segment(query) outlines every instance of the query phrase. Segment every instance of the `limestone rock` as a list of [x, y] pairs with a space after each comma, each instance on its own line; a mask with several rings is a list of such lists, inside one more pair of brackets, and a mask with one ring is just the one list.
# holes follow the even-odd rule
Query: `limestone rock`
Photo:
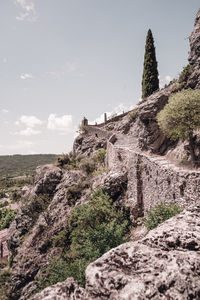
[[82, 134], [77, 137], [74, 142], [73, 147], [73, 151], [77, 154], [83, 154], [87, 156], [89, 155], [100, 148], [106, 148], [106, 145], [107, 141], [105, 137], [99, 136], [96, 134], [87, 134], [87, 132], [84, 134]]
[[189, 79], [189, 84], [192, 88], [196, 88], [199, 89], [200, 87], [200, 8], [196, 16], [194, 27], [194, 29], [190, 37], [189, 36], [190, 46], [190, 52], [189, 57], [188, 59], [190, 64], [193, 68], [193, 70], [192, 74]]
[[68, 278], [67, 280], [61, 283], [58, 283], [50, 287], [48, 287], [41, 292], [32, 297], [30, 300], [70, 300], [87, 299], [85, 293], [84, 289], [79, 287], [77, 283], [72, 279], [74, 278]]
[[170, 96], [172, 92], [172, 85], [170, 87], [155, 93], [149, 97], [144, 101], [142, 101], [138, 107], [137, 117], [135, 121], [131, 127], [129, 134], [134, 135], [137, 139], [137, 145], [139, 149], [144, 150], [150, 150], [155, 153], [164, 154], [165, 152], [172, 143], [161, 131], [158, 126], [156, 118], [157, 114], [162, 110], [167, 103]]
[[127, 243], [111, 250], [93, 263], [88, 266], [86, 270], [86, 290], [88, 294], [88, 299], [116, 299], [120, 300], [153, 299], [200, 299], [200, 214], [200, 207], [196, 208], [192, 208], [171, 219], [160, 225], [157, 229], [150, 231], [148, 235], [140, 241]]
[[116, 199], [120, 196], [126, 192], [128, 179], [127, 178], [127, 173], [120, 173], [116, 172], [114, 173], [110, 173], [104, 178], [103, 185], [105, 191], [109, 194], [111, 198], [115, 200]]
[[60, 182], [62, 175], [62, 170], [59, 168], [53, 165], [43, 165], [45, 166], [41, 166], [36, 169], [35, 186], [35, 192], [37, 195], [40, 194], [52, 194], [52, 193], [55, 189], [56, 185]]
[[87, 267], [86, 272], [86, 285], [85, 289], [80, 288], [74, 280], [70, 278], [63, 282], [47, 288], [40, 293], [34, 296], [31, 300], [37, 300], [42, 299], [47, 300], [68, 300], [72, 299], [89, 300], [103, 300], [107, 299], [118, 300], [159, 299], [177, 299], [183, 300], [200, 298], [200, 207], [195, 207], [184, 211], [179, 215], [172, 218], [165, 222], [155, 229], [151, 231], [141, 240], [134, 242], [129, 242], [112, 249]]
[[[49, 205], [46, 210], [39, 215], [37, 219], [33, 221], [29, 212], [29, 208], [37, 197], [37, 195], [33, 198], [26, 199], [25, 204], [21, 206], [14, 221], [9, 229], [7, 242], [11, 252], [15, 254], [13, 261], [12, 270], [11, 296], [13, 300], [16, 299], [24, 300], [28, 299], [30, 295], [36, 288], [36, 283], [34, 278], [40, 271], [42, 267], [48, 265], [49, 260], [52, 258], [60, 255], [60, 249], [53, 245], [52, 240], [53, 236], [57, 234], [64, 229], [68, 217], [74, 205], [69, 202], [66, 196], [67, 187], [77, 184], [81, 176], [81, 172], [73, 170], [62, 170], [62, 174], [59, 168], [50, 166], [40, 167], [36, 176], [36, 186], [41, 188], [36, 191], [42, 190], [49, 193], [47, 197], [51, 196]], [[40, 192], [38, 196], [39, 198], [41, 196]], [[80, 199], [80, 201], [84, 201], [84, 199]], [[42, 169], [46, 172], [41, 172]]]

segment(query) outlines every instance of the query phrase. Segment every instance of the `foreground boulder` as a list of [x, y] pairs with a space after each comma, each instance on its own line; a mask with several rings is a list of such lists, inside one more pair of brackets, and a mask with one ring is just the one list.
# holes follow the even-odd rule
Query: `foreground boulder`
[[[157, 228], [149, 232], [147, 236], [139, 241], [126, 243], [111, 250], [94, 262], [89, 265], [86, 270], [86, 289], [79, 288], [75, 282], [71, 279], [48, 288], [30, 300], [44, 299], [48, 300], [59, 299], [97, 299], [130, 300], [147, 299], [179, 299], [183, 300], [190, 299], [200, 299], [200, 206], [187, 210], [163, 223]], [[60, 290], [65, 291], [61, 294]]]
[[34, 296], [31, 300], [43, 300], [41, 299], [47, 300], [49, 299], [60, 300], [68, 299], [73, 300], [86, 299], [86, 294], [84, 289], [79, 287], [77, 283], [72, 279], [74, 278], [68, 278], [67, 280], [62, 283], [58, 283], [52, 286], [53, 287], [48, 287], [41, 292]]

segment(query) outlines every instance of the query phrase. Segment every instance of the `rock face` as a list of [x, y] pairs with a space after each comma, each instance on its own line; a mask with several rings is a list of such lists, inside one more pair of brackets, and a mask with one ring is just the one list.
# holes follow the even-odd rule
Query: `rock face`
[[31, 300], [52, 300], [62, 300], [66, 299], [71, 300], [85, 299], [86, 295], [86, 294], [83, 288], [80, 288], [77, 283], [72, 279], [74, 278], [68, 278], [65, 282], [61, 283], [59, 283], [51, 287], [49, 287], [45, 289], [40, 293], [39, 293], [30, 299]]
[[35, 185], [35, 190], [34, 190], [37, 195], [40, 194], [52, 194], [55, 189], [56, 185], [60, 182], [62, 176], [62, 172], [61, 169], [53, 165], [45, 165], [41, 167], [38, 167], [36, 170]]
[[192, 88], [196, 88], [199, 89], [200, 87], [200, 8], [196, 16], [194, 27], [194, 29], [189, 39], [190, 41], [190, 47], [191, 49], [188, 60], [189, 60], [190, 65], [194, 68], [192, 74], [189, 79], [189, 83]]
[[180, 300], [193, 299], [200, 299], [200, 206], [186, 210], [177, 216], [170, 219], [162, 224], [157, 228], [149, 232], [141, 241], [125, 243], [110, 251], [94, 262], [89, 265], [86, 270], [86, 286], [85, 290], [78, 288], [75, 282], [69, 279], [64, 282], [48, 288], [30, 300], [37, 300], [41, 299], [48, 300], [60, 299], [105, 300], [103, 299], [124, 300], [153, 299], [176, 299]]
[[[66, 197], [67, 188], [77, 184], [81, 175], [79, 171], [70, 170], [68, 171], [49, 165], [47, 165], [37, 169], [35, 185], [31, 190], [35, 191], [30, 193], [30, 199], [26, 199], [25, 203], [21, 205], [21, 207], [14, 221], [9, 229], [7, 242], [9, 249], [14, 255], [12, 267], [11, 299], [19, 299], [24, 300], [29, 298], [29, 296], [36, 287], [34, 279], [37, 274], [39, 274], [42, 267], [47, 265], [49, 261], [52, 257], [60, 255], [60, 250], [53, 245], [52, 241], [52, 237], [61, 231], [62, 231], [65, 225], [66, 219], [74, 205]], [[41, 196], [49, 201], [45, 212], [41, 211], [39, 214], [34, 216], [34, 214], [38, 209], [36, 199], [40, 199]], [[83, 197], [80, 201], [84, 201]], [[38, 192], [39, 197], [36, 196]]]

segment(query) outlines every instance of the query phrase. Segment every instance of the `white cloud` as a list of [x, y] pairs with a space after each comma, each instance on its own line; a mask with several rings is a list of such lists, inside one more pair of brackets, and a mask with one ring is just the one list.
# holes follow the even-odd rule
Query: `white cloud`
[[79, 67], [77, 63], [75, 62], [71, 62], [69, 61], [65, 63], [62, 67], [58, 67], [58, 69], [54, 71], [52, 71], [46, 72], [46, 75], [48, 76], [55, 77], [53, 78], [58, 79], [64, 76], [68, 73], [68, 74], [70, 73], [74, 73], [78, 71], [79, 69]]
[[72, 115], [64, 115], [59, 117], [55, 114], [50, 114], [48, 118], [47, 128], [50, 130], [55, 131], [56, 131], [60, 134], [64, 135], [65, 134], [69, 134], [67, 133], [73, 132], [72, 119]]
[[0, 111], [4, 114], [7, 114], [9, 111], [7, 109], [3, 109]]
[[7, 58], [3, 58], [2, 62], [3, 60], [3, 63], [7, 63]]
[[20, 77], [22, 80], [31, 79], [33, 78], [33, 75], [30, 73], [24, 73], [20, 75]]
[[15, 132], [16, 135], [26, 136], [30, 136], [37, 135], [41, 133], [41, 131], [33, 129], [34, 128], [28, 127], [26, 129], [22, 130], [18, 131], [20, 132]]
[[35, 116], [30, 116], [22, 115], [19, 120], [14, 123], [17, 125], [23, 124], [30, 128], [32, 128], [38, 125], [42, 125], [43, 123], [43, 121], [42, 121]]
[[[104, 112], [107, 114], [107, 118], [108, 118], [114, 115], [119, 115], [123, 113], [124, 112], [125, 112], [129, 111], [135, 107], [135, 105], [129, 104], [129, 105], [122, 103], [119, 104], [119, 105], [112, 109], [112, 111], [110, 111]], [[101, 115], [94, 120], [90, 122], [89, 120], [89, 124], [95, 124], [95, 123], [99, 124], [104, 122], [104, 113], [101, 114]]]
[[167, 75], [163, 77], [161, 76], [159, 76], [160, 88], [163, 88], [167, 83], [168, 85], [173, 78], [169, 75]]
[[41, 126], [44, 122], [39, 119], [35, 116], [29, 116], [23, 115], [14, 123], [16, 126], [25, 125], [26, 128], [24, 129], [22, 129], [16, 132], [14, 132], [14, 135], [29, 136], [37, 135], [41, 133], [41, 131], [34, 128], [37, 126]]
[[15, 18], [19, 21], [27, 21], [34, 22], [36, 21], [38, 17], [36, 11], [35, 6], [33, 2], [34, 1], [28, 0], [15, 0], [15, 5], [20, 7], [22, 10], [22, 12]]

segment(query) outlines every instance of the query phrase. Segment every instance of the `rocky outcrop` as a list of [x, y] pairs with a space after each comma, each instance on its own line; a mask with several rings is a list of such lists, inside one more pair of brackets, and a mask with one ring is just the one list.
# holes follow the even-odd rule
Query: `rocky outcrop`
[[160, 225], [157, 229], [153, 230], [141, 241], [128, 243], [111, 250], [96, 261], [88, 266], [86, 270], [86, 292], [90, 295], [90, 299], [150, 299], [199, 299], [200, 295], [200, 278], [199, 274], [200, 268], [200, 219], [199, 215], [200, 211], [200, 207], [196, 208], [192, 208], [173, 218]]
[[59, 300], [65, 300], [63, 299], [73, 300], [86, 299], [86, 294], [84, 289], [79, 287], [77, 283], [72, 279], [74, 278], [68, 278], [65, 282], [56, 284], [51, 287], [48, 287], [41, 292], [31, 298], [30, 300], [48, 300], [52, 299]]
[[59, 168], [53, 165], [43, 165], [45, 166], [41, 166], [36, 169], [35, 186], [34, 192], [38, 195], [39, 194], [49, 194], [51, 195], [55, 189], [56, 185], [60, 182], [62, 175], [62, 170]]
[[169, 147], [172, 143], [161, 131], [158, 126], [156, 117], [158, 113], [162, 110], [167, 103], [170, 96], [172, 94], [173, 88], [171, 85], [170, 87], [155, 93], [149, 97], [138, 106], [137, 113], [137, 117], [135, 121], [130, 128], [129, 135], [132, 135], [137, 138], [136, 143], [139, 149], [144, 150], [149, 150], [154, 153], [164, 154]]
[[193, 68], [193, 71], [189, 79], [189, 85], [190, 87], [200, 89], [200, 8], [196, 16], [194, 27], [194, 29], [190, 37], [189, 36], [190, 46], [190, 52], [189, 57], [188, 59], [190, 64]]
[[91, 135], [91, 129], [90, 134], [87, 134], [88, 132], [82, 134], [77, 137], [74, 142], [73, 147], [73, 151], [77, 154], [83, 154], [88, 156], [96, 150], [97, 150], [100, 148], [106, 148], [107, 138], [106, 136], [102, 136], [95, 132], [95, 130], [94, 130]]
[[85, 290], [79, 289], [76, 283], [71, 279], [48, 288], [30, 300], [37, 300], [42, 299], [46, 300], [61, 299], [103, 300], [110, 299], [116, 300], [161, 299], [178, 299], [183, 300], [200, 298], [200, 207], [195, 207], [185, 211], [179, 215], [170, 219], [155, 229], [151, 231], [141, 241], [126, 243], [108, 252], [87, 267], [86, 272], [86, 285]]
[[[70, 170], [69, 171], [48, 165], [37, 169], [34, 191], [35, 193], [29, 193], [30, 197], [25, 199], [14, 221], [9, 229], [7, 242], [9, 249], [13, 254], [12, 271], [11, 295], [11, 299], [18, 299], [23, 300], [28, 299], [31, 293], [37, 288], [35, 278], [36, 275], [40, 276], [41, 269], [48, 264], [50, 259], [53, 257], [59, 257], [61, 249], [57, 248], [52, 241], [53, 237], [63, 230], [66, 224], [66, 219], [69, 215], [75, 204], [67, 199], [67, 188], [76, 185], [79, 181], [82, 175], [80, 171]], [[78, 202], [84, 202], [84, 196]], [[49, 202], [43, 202], [41, 206], [41, 199]], [[46, 207], [43, 209], [43, 203]], [[35, 192], [38, 191], [38, 196]]]

